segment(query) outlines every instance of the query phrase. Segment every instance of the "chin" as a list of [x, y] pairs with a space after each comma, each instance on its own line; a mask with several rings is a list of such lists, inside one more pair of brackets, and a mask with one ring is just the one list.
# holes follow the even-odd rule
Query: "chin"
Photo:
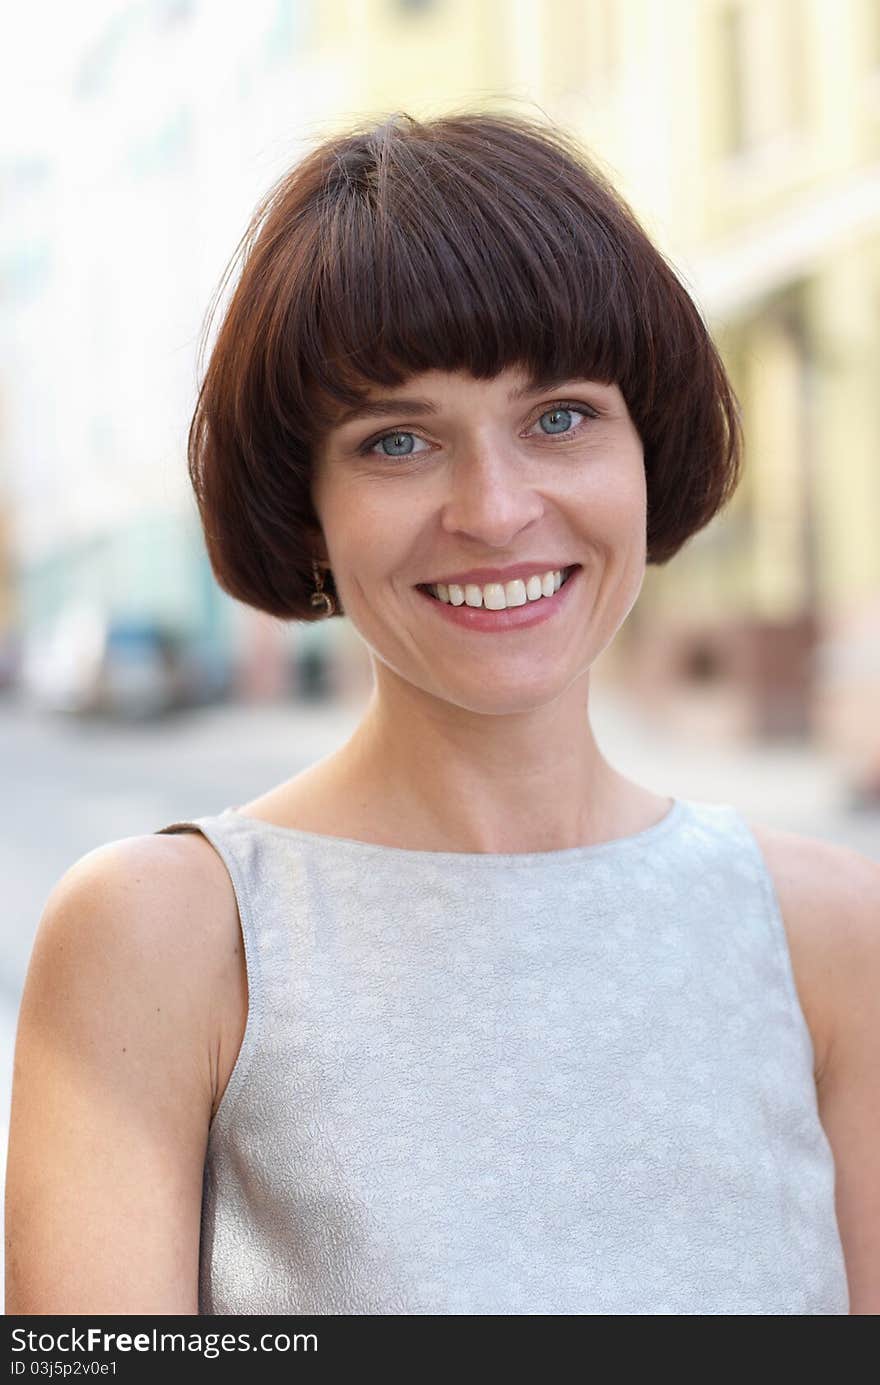
[[556, 678], [534, 679], [530, 685], [524, 685], [521, 681], [506, 687], [490, 687], [485, 680], [470, 690], [462, 687], [438, 686], [432, 690], [435, 696], [466, 711], [479, 715], [490, 716], [502, 716], [521, 715], [537, 711], [554, 703], [571, 685], [573, 678], [565, 679], [561, 672]]

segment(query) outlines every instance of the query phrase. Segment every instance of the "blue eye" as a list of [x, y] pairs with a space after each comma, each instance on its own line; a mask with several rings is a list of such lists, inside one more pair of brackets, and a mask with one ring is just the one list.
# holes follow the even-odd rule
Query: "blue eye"
[[[413, 449], [413, 434], [404, 432], [385, 435], [379, 442], [390, 455], [408, 455]], [[409, 445], [405, 445], [408, 441]]]
[[579, 414], [585, 417], [596, 415], [591, 412], [588, 416], [585, 407], [559, 403], [544, 411], [536, 421], [543, 426], [543, 419], [555, 419], [560, 426], [544, 430], [548, 435], [553, 436], [576, 431], [576, 427], [571, 426], [571, 414]]
[[[391, 458], [401, 458], [413, 455], [414, 451], [413, 441], [418, 435], [406, 430], [392, 430], [366, 443], [358, 450], [364, 455], [370, 454], [382, 443], [383, 449], [381, 455]], [[391, 444], [386, 449], [385, 444]]]

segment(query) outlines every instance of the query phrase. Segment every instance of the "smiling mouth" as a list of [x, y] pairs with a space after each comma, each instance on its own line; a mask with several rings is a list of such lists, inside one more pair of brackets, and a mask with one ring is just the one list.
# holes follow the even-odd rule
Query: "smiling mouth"
[[[526, 600], [499, 607], [487, 607], [481, 597], [479, 604], [468, 600], [453, 602], [438, 595], [434, 586], [426, 583], [417, 584], [417, 589], [422, 591], [432, 599], [444, 605], [450, 605], [460, 609], [465, 607], [476, 610], [491, 610], [520, 609], [524, 606], [537, 605], [548, 597], [553, 597], [579, 568], [581, 564], [575, 564], [562, 569], [561, 583], [551, 592], [542, 591], [533, 597], [526, 594]], [[482, 593], [483, 587], [491, 584], [462, 584], [465, 591], [472, 587]], [[503, 583], [494, 585], [507, 585]]]

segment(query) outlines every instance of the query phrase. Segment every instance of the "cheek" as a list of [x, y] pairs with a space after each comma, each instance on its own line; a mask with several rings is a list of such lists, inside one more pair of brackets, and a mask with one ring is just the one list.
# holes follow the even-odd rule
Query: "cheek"
[[362, 578], [364, 583], [379, 582], [405, 568], [414, 533], [417, 532], [419, 508], [402, 494], [390, 494], [391, 488], [353, 486], [324, 496], [323, 518], [331, 559], [335, 559], [343, 581], [348, 578], [356, 583]]
[[399, 546], [402, 535], [402, 529], [389, 528], [365, 511], [355, 510], [336, 523], [328, 522], [327, 528], [329, 557], [344, 605], [352, 612], [366, 604], [371, 606], [382, 599], [404, 565], [404, 554]]
[[596, 473], [579, 497], [586, 529], [597, 543], [605, 542], [610, 546], [617, 547], [628, 540], [638, 540], [644, 537], [647, 513], [647, 491], [643, 469], [634, 467], [625, 469], [608, 468]]

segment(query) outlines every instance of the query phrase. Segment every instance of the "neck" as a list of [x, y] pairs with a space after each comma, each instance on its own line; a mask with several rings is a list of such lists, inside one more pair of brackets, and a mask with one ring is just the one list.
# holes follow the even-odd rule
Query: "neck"
[[589, 674], [580, 677], [551, 704], [486, 715], [431, 696], [382, 669], [363, 719], [347, 744], [334, 758], [338, 785], [354, 796], [384, 835], [421, 849], [503, 853], [561, 849], [611, 839], [659, 819], [656, 797], [638, 789], [609, 765], [596, 744], [588, 716]]

